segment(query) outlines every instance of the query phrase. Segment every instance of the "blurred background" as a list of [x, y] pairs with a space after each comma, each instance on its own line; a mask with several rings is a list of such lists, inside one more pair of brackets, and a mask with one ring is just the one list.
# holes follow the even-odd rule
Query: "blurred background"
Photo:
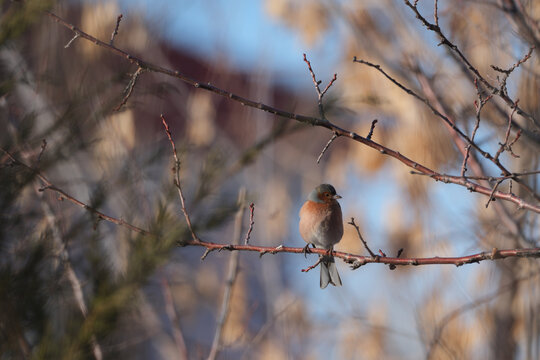
[[[361, 144], [338, 137], [317, 164], [316, 159], [331, 135], [328, 130], [269, 115], [161, 74], [142, 72], [125, 106], [115, 112], [137, 67], [111, 52], [79, 37], [44, 14], [47, 9], [93, 36], [109, 42], [119, 14], [124, 14], [114, 45], [142, 59], [253, 100], [297, 114], [318, 116], [317, 95], [302, 54], [306, 53], [323, 89], [336, 72], [337, 80], [323, 99], [328, 120], [366, 137], [373, 119], [379, 119], [372, 139], [438, 172], [460, 175], [463, 158], [447, 127], [422, 103], [402, 91], [374, 69], [352, 61], [354, 56], [381, 65], [391, 76], [430, 101], [470, 136], [476, 121], [477, 91], [469, 71], [419, 21], [403, 1], [283, 0], [236, 1], [47, 1], [0, 2], [0, 146], [25, 163], [42, 172], [55, 186], [96, 209], [158, 235], [151, 238], [102, 220], [43, 187], [35, 173], [0, 153], [0, 359], [52, 358], [207, 359], [220, 318], [231, 258], [229, 251], [212, 252], [202, 262], [203, 248], [177, 246], [190, 237], [173, 182], [173, 156], [159, 116], [165, 114], [181, 159], [181, 180], [195, 231], [204, 241], [234, 243], [240, 192], [245, 189], [244, 204], [255, 203], [255, 223], [250, 241], [252, 245], [304, 247], [298, 232], [298, 211], [311, 190], [320, 183], [332, 183], [340, 194], [345, 223], [354, 217], [370, 247], [392, 256], [402, 247], [404, 257], [461, 256], [493, 249], [538, 247], [538, 215], [499, 200], [486, 205], [488, 198], [461, 187], [410, 174], [410, 168]], [[217, 359], [535, 359], [540, 357], [540, 267], [537, 259], [508, 259], [458, 267], [445, 265], [390, 268], [375, 263], [353, 271], [338, 259], [343, 286], [319, 289], [319, 270], [300, 272], [316, 261], [317, 255], [240, 253]], [[540, 116], [540, 2], [529, 0], [438, 2], [440, 28], [488, 81], [497, 86], [503, 75], [490, 67], [510, 68], [534, 46], [532, 57], [513, 72], [507, 82], [508, 95], [537, 120]], [[519, 158], [503, 152], [499, 160], [513, 172], [539, 169], [539, 123], [515, 114], [511, 140], [519, 127], [523, 132], [512, 148]], [[511, 108], [496, 96], [483, 107], [476, 142], [494, 155], [504, 138]], [[500, 170], [472, 150], [468, 174], [500, 176]], [[353, 227], [345, 224], [345, 235], [336, 250], [366, 255]], [[516, 183], [503, 182], [498, 189], [512, 192], [537, 205], [536, 199]], [[433, 22], [434, 1], [419, 1], [419, 11]], [[534, 193], [539, 185], [537, 176], [523, 177]], [[249, 212], [242, 212], [241, 238], [247, 232]]]

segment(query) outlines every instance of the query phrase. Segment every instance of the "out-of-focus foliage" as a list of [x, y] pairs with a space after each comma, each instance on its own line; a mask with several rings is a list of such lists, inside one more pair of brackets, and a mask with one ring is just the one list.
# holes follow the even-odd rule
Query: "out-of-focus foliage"
[[[37, 1], [2, 2], [0, 33], [0, 129], [0, 146], [33, 169], [15, 163], [2, 151], [0, 157], [0, 359], [39, 358], [205, 358], [210, 350], [225, 286], [229, 252], [212, 252], [201, 262], [202, 249], [179, 247], [189, 236], [173, 182], [171, 150], [158, 116], [163, 113], [171, 126], [181, 161], [181, 179], [196, 233], [206, 240], [230, 244], [239, 188], [247, 187], [247, 201], [257, 204], [251, 244], [304, 246], [297, 234], [297, 209], [314, 184], [332, 182], [343, 197], [344, 222], [354, 216], [370, 246], [393, 256], [402, 247], [406, 256], [456, 256], [496, 248], [537, 247], [538, 217], [498, 200], [486, 207], [487, 198], [410, 173], [400, 162], [351, 141], [336, 139], [318, 166], [315, 159], [330, 136], [329, 132], [277, 118], [159, 75], [143, 72], [124, 109], [114, 112], [136, 67], [79, 37], [66, 46], [74, 34], [50, 20], [42, 10], [51, 9], [88, 33], [108, 42], [119, 12], [125, 13], [114, 44], [144, 59], [264, 103], [302, 114], [317, 114], [315, 91], [280, 89], [265, 76], [235, 72], [221, 59], [203, 61], [170, 47], [139, 13], [125, 11], [114, 1], [55, 4]], [[299, 273], [316, 258], [241, 253], [227, 318], [223, 326], [220, 358], [333, 358], [356, 359], [407, 358], [537, 358], [540, 354], [538, 261], [526, 259], [498, 261], [460, 267], [408, 267], [390, 271], [387, 267], [367, 266], [353, 272], [341, 266], [345, 286], [319, 291], [317, 270]], [[373, 118], [379, 119], [372, 139], [440, 172], [459, 174], [463, 157], [446, 126], [424, 104], [405, 93], [373, 69], [351, 61], [354, 56], [379, 64], [396, 80], [427, 99], [470, 135], [475, 123], [476, 92], [473, 80], [461, 63], [422, 26], [402, 1], [265, 1], [266, 14], [299, 34], [307, 49], [318, 46], [337, 34], [343, 47], [336, 70], [339, 79], [325, 97], [326, 116], [336, 123], [366, 136]], [[517, 62], [538, 39], [539, 3], [525, 0], [520, 11], [507, 7], [518, 1], [496, 3], [438, 1], [439, 26], [487, 79], [495, 84], [502, 77], [490, 65], [506, 68]], [[540, 118], [539, 46], [531, 58], [509, 77], [508, 94], [536, 119]], [[513, 148], [519, 159], [504, 153], [500, 160], [513, 171], [539, 169], [539, 128], [516, 113], [514, 119], [524, 132]], [[477, 142], [493, 154], [503, 139], [511, 109], [495, 96], [482, 110]], [[42, 172], [53, 184], [92, 207], [153, 233], [148, 237], [102, 220], [42, 186], [36, 171]], [[347, 224], [338, 250], [364, 253], [354, 229]], [[496, 168], [472, 152], [486, 174], [499, 175]], [[433, 1], [420, 1], [420, 11], [432, 21]], [[513, 192], [532, 202], [530, 195], [513, 182]], [[538, 187], [537, 176], [522, 178], [534, 191]]]

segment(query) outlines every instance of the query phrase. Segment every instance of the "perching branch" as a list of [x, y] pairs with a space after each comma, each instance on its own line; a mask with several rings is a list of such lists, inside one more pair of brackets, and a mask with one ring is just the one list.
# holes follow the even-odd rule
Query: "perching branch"
[[[470, 263], [478, 263], [479, 261], [501, 259], [509, 257], [540, 257], [540, 248], [532, 248], [530, 249], [514, 249], [502, 250], [494, 249], [490, 252], [483, 252], [471, 255], [460, 257], [403, 258], [396, 257], [364, 256], [337, 251], [333, 251], [333, 256], [339, 258], [357, 268], [358, 267], [370, 263], [379, 263], [391, 265], [417, 265], [452, 264], [458, 266]], [[151, 233], [126, 222], [124, 220], [112, 217], [101, 212], [94, 208], [71, 196], [61, 189], [57, 188], [40, 173], [17, 159], [9, 152], [2, 148], [0, 148], [11, 160], [14, 164], [22, 166], [33, 172], [46, 186], [41, 190], [49, 190], [57, 192], [64, 198], [95, 214], [99, 218], [147, 236], [154, 236]], [[276, 247], [258, 246], [243, 244], [222, 244], [202, 241], [197, 239], [193, 239], [181, 244], [181, 246], [197, 246], [206, 248], [205, 257], [209, 253], [216, 250], [221, 252], [222, 250], [258, 252], [261, 257], [266, 254], [289, 253], [305, 254], [304, 247], [287, 247], [280, 245]], [[323, 255], [327, 254], [327, 250], [323, 249], [312, 248], [309, 253]]]
[[[458, 257], [445, 257], [411, 258], [373, 256], [365, 256], [337, 251], [333, 251], [332, 255], [351, 265], [355, 269], [366, 264], [377, 263], [389, 265], [403, 266], [436, 265], [453, 265], [460, 266], [472, 263], [478, 263], [482, 261], [502, 259], [510, 257], [521, 257], [536, 258], [540, 257], [540, 248], [499, 250], [495, 248], [491, 251], [487, 252], [482, 252], [470, 255]], [[304, 247], [288, 247], [281, 245], [274, 247], [248, 245], [226, 244], [221, 244], [209, 242], [199, 243], [188, 241], [181, 246], [201, 246], [211, 251], [218, 250], [258, 252], [261, 257], [266, 254], [290, 253], [305, 254]], [[325, 255], [329, 252], [325, 249], [311, 248], [309, 254]]]

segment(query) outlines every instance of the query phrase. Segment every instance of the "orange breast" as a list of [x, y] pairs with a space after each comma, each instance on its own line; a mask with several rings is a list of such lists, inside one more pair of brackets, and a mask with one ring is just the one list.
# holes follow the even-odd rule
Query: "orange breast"
[[300, 234], [306, 242], [313, 244], [317, 247], [328, 249], [340, 241], [343, 234], [343, 228], [341, 208], [337, 201], [332, 201], [332, 203], [319, 203], [307, 200], [302, 207], [300, 211], [300, 222], [299, 226]]

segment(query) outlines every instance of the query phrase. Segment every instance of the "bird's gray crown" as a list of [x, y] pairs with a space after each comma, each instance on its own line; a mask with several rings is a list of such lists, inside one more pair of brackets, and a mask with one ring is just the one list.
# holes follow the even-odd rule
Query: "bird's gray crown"
[[326, 192], [330, 193], [332, 195], [336, 195], [336, 191], [334, 187], [332, 185], [328, 184], [322, 184], [318, 186], [309, 194], [308, 199], [309, 200], [316, 202], [325, 202], [319, 198], [319, 194]]

